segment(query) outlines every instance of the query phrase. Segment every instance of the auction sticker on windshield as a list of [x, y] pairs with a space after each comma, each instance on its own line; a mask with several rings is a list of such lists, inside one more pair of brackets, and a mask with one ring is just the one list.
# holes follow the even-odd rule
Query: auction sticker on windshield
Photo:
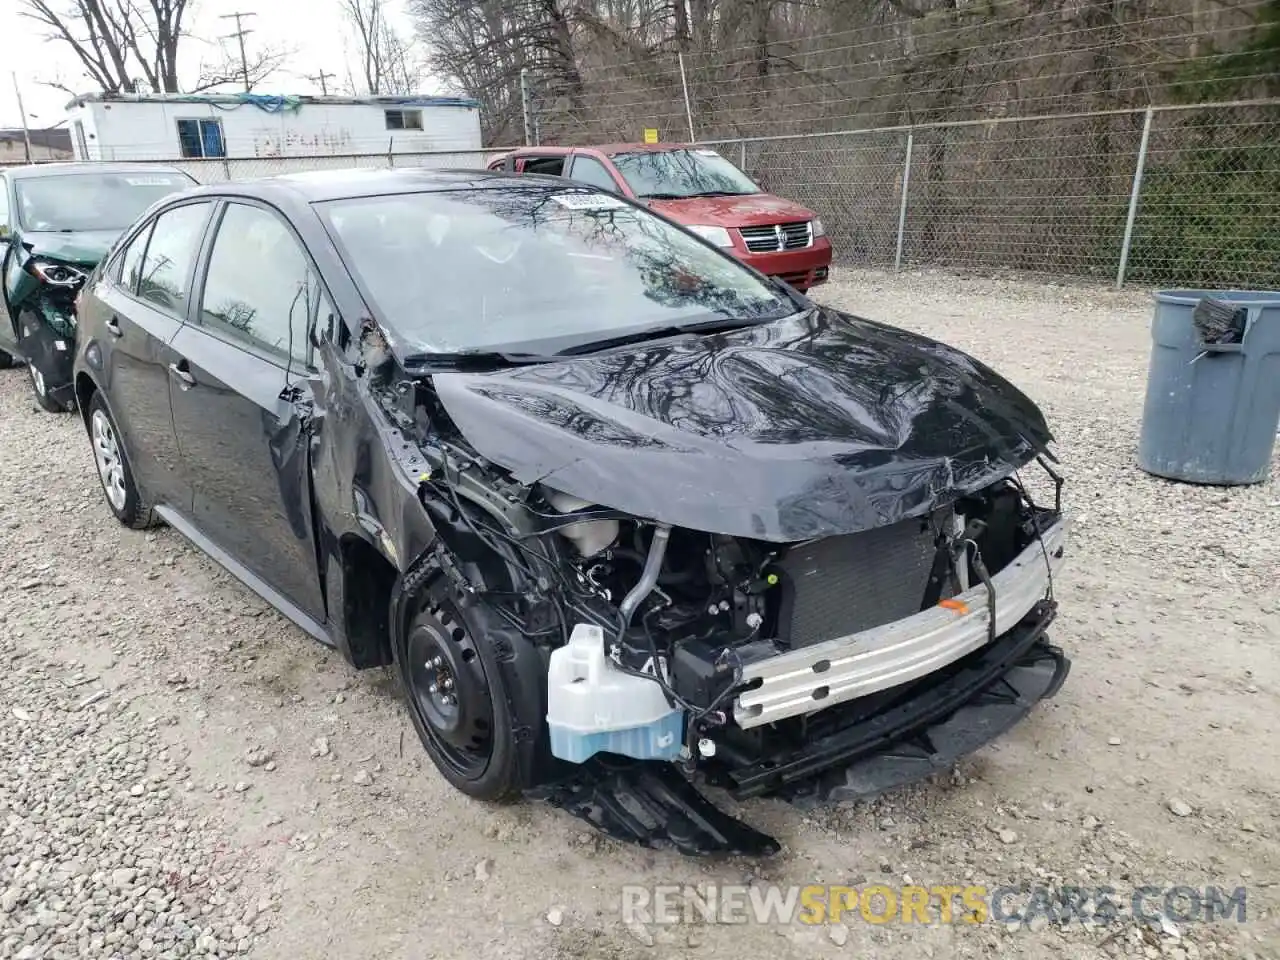
[[575, 210], [616, 209], [626, 206], [621, 200], [604, 194], [576, 193], [572, 194], [556, 194], [551, 199], [568, 209]]
[[170, 186], [175, 185], [179, 182], [172, 178], [153, 176], [141, 176], [137, 177], [125, 177], [124, 180], [128, 185], [135, 186]]

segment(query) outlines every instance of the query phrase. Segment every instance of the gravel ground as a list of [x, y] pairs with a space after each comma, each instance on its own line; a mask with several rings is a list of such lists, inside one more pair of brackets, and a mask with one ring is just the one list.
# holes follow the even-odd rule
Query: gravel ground
[[[1148, 347], [1149, 301], [1143, 294], [1002, 280], [846, 271], [820, 295], [831, 303], [953, 342], [1004, 372], [1042, 404], [1057, 434], [1078, 523], [1070, 568], [1057, 588], [1063, 615], [1052, 633], [1076, 663], [1065, 689], [1019, 727], [942, 779], [865, 804], [800, 813], [774, 801], [745, 803], [737, 812], [782, 839], [785, 851], [771, 862], [696, 862], [613, 844], [541, 805], [482, 806], [450, 790], [425, 760], [386, 672], [357, 674], [276, 615], [172, 531], [128, 532], [109, 519], [78, 422], [34, 411], [23, 372], [0, 372], [0, 958], [238, 956], [273, 958], [582, 957], [1000, 957], [1280, 957], [1275, 885], [1280, 876], [1280, 747], [1273, 731], [1280, 712], [1280, 463], [1269, 484], [1239, 489], [1196, 488], [1151, 479], [1133, 466]], [[1029, 884], [1247, 886], [1247, 922], [1082, 925], [871, 925], [857, 918], [833, 927], [624, 926], [618, 910], [623, 883], [894, 883], [898, 884]]]

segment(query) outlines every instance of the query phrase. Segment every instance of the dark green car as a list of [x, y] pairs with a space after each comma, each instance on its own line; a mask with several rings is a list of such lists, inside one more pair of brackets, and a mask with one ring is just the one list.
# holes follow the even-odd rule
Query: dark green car
[[75, 299], [84, 280], [125, 230], [155, 201], [198, 184], [182, 170], [150, 164], [103, 163], [57, 163], [0, 170], [0, 368], [26, 363], [38, 404], [51, 412], [73, 409], [74, 401], [71, 370], [75, 351]]

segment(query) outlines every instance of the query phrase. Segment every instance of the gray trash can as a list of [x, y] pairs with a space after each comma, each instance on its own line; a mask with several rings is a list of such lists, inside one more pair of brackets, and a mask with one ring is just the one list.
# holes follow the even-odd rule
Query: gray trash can
[[[1157, 292], [1148, 378], [1139, 449], [1139, 466], [1149, 473], [1173, 479], [1205, 484], [1236, 485], [1262, 482], [1266, 477], [1280, 422], [1280, 292], [1172, 290]], [[1225, 302], [1233, 308], [1245, 308], [1246, 326], [1240, 343], [1206, 343], [1192, 318], [1203, 297]]]

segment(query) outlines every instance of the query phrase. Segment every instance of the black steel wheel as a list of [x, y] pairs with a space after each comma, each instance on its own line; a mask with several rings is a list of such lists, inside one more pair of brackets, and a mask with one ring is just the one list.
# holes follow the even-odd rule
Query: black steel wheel
[[490, 686], [472, 636], [452, 603], [444, 600], [432, 603], [415, 618], [406, 641], [407, 661], [413, 705], [441, 757], [461, 776], [474, 777], [482, 773], [491, 756], [493, 744], [493, 707]]
[[406, 700], [416, 731], [434, 764], [451, 784], [470, 796], [486, 800], [508, 799], [518, 794], [521, 787], [518, 756], [502, 674], [485, 631], [489, 624], [482, 610], [464, 605], [447, 585], [438, 581], [424, 588], [413, 604], [396, 656]]

